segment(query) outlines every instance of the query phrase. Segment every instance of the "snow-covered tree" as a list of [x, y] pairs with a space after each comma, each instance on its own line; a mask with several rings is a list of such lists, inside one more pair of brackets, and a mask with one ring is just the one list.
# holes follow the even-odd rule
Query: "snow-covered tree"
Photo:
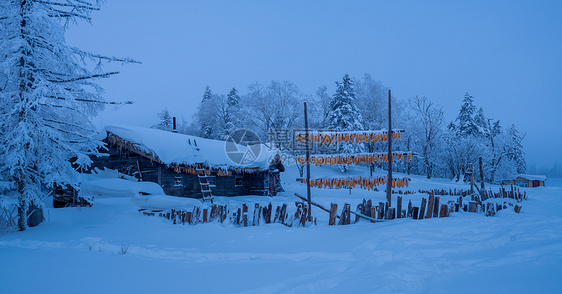
[[226, 139], [226, 136], [240, 126], [240, 97], [236, 88], [232, 88], [226, 98], [227, 102], [227, 107], [225, 115], [224, 126], [224, 132], [225, 134], [224, 139]]
[[349, 75], [345, 74], [341, 83], [336, 81], [337, 88], [329, 107], [328, 116], [328, 128], [340, 131], [355, 131], [363, 129], [363, 120], [361, 114], [355, 105], [356, 95], [353, 87], [353, 83], [350, 78]]
[[301, 102], [302, 102], [302, 95], [298, 88], [294, 83], [287, 81], [280, 82], [278, 81], [271, 81], [271, 83], [266, 87], [258, 83], [254, 83], [248, 87], [248, 93], [241, 98], [241, 118], [244, 120], [243, 125], [248, 128], [254, 129], [262, 139], [265, 139], [268, 132], [272, 129], [285, 129], [303, 126], [298, 123], [303, 114]]
[[316, 92], [316, 101], [317, 99], [316, 108], [317, 109], [316, 113], [321, 116], [319, 119], [320, 120], [319, 125], [320, 128], [325, 128], [327, 125], [327, 118], [329, 110], [331, 99], [330, 95], [327, 92], [327, 87], [324, 85], [318, 88]]
[[232, 121], [233, 113], [234, 115], [235, 105], [230, 106], [231, 101], [227, 96], [214, 94], [212, 98], [210, 98], [214, 100], [214, 104], [216, 108], [216, 115], [217, 115], [214, 128], [216, 131], [214, 138], [217, 139], [226, 140], [230, 132], [234, 131], [234, 125]]
[[[29, 204], [41, 205], [40, 200], [44, 194], [41, 186], [52, 187], [54, 183], [76, 185], [75, 168], [83, 168], [91, 163], [90, 156], [97, 155], [101, 143], [94, 138], [95, 130], [88, 119], [103, 107], [102, 89], [92, 80], [111, 76], [117, 72], [101, 73], [101, 62], [106, 61], [134, 62], [128, 59], [120, 59], [89, 53], [67, 45], [64, 36], [66, 25], [81, 20], [90, 21], [90, 12], [99, 9], [97, 4], [86, 0], [67, 0], [63, 2], [31, 0], [2, 0], [0, 5], [0, 176], [8, 181], [18, 196], [18, 228], [25, 231]], [[82, 62], [88, 59], [99, 62], [94, 72], [85, 68]]]
[[157, 114], [159, 119], [159, 123], [152, 126], [152, 128], [169, 131], [172, 131], [173, 127], [173, 120], [167, 108], [166, 107], [163, 111]]
[[[336, 81], [337, 88], [330, 104], [327, 118], [328, 122], [328, 128], [333, 130], [342, 131], [356, 131], [364, 129], [362, 116], [355, 104], [356, 96], [353, 86], [353, 83], [348, 74], [345, 74], [341, 83]], [[342, 143], [340, 145], [340, 152], [347, 153], [363, 152], [364, 150], [363, 146], [358, 144]]]
[[[374, 80], [370, 74], [364, 74], [363, 78], [354, 80], [354, 88], [357, 97], [356, 104], [362, 116], [366, 128], [374, 130], [385, 128], [387, 128], [388, 124], [388, 87], [384, 86], [382, 82]], [[397, 112], [397, 103], [393, 103], [393, 116], [398, 117], [395, 115]]]
[[456, 119], [457, 124], [456, 129], [457, 134], [462, 137], [467, 136], [476, 136], [479, 132], [474, 118], [476, 110], [476, 106], [473, 105], [474, 97], [466, 93], [464, 97], [462, 106]]
[[227, 96], [227, 103], [229, 107], [238, 107], [240, 98], [238, 94], [238, 92], [236, 88], [232, 88], [228, 95]]
[[206, 88], [202, 99], [201, 104], [205, 103], [207, 100], [211, 99], [213, 93], [212, 92], [210, 86], [206, 86]]
[[515, 171], [519, 174], [523, 174], [526, 172], [526, 168], [525, 153], [522, 144], [522, 140], [524, 139], [524, 135], [521, 135], [519, 131], [516, 129], [515, 125], [512, 124], [510, 128], [507, 130], [508, 142], [506, 147], [507, 151], [506, 152], [507, 156], [515, 165]]
[[436, 165], [438, 146], [443, 127], [444, 117], [444, 112], [442, 108], [433, 104], [427, 97], [420, 97], [416, 96], [409, 101], [409, 102], [413, 115], [411, 127], [408, 131], [413, 139], [415, 147], [415, 149], [420, 150], [420, 156], [422, 157], [427, 178], [431, 178], [433, 175], [433, 167]]
[[216, 104], [217, 100], [213, 99], [213, 93], [208, 85], [206, 88], [197, 112], [195, 115], [194, 123], [196, 124], [199, 129], [199, 133], [195, 135], [197, 135], [206, 138], [216, 138], [217, 134], [216, 131], [216, 120], [218, 116], [218, 108]]

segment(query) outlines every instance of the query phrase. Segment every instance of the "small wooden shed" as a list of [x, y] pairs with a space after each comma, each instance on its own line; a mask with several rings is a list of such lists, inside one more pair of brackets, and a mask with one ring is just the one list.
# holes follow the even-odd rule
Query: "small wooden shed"
[[[279, 168], [270, 168], [270, 161], [274, 156], [264, 146], [258, 154], [252, 153], [251, 156], [256, 156], [249, 162], [239, 163], [232, 161], [237, 158], [228, 153], [234, 151], [226, 150], [224, 141], [208, 139], [166, 131], [148, 128], [124, 126], [106, 126], [107, 137], [103, 140], [106, 144], [105, 156], [93, 158], [92, 168], [107, 168], [117, 170], [122, 173], [137, 177], [141, 181], [151, 181], [159, 184], [167, 195], [194, 198], [212, 198], [212, 195], [225, 196], [256, 195], [265, 195], [274, 196], [278, 190], [270, 188], [270, 183], [278, 178]], [[237, 145], [235, 149], [242, 154], [249, 151], [247, 146]]]
[[545, 186], [545, 182], [547, 179], [545, 175], [535, 175], [519, 174], [521, 175], [517, 175], [513, 181], [513, 184], [520, 187], [538, 187]]

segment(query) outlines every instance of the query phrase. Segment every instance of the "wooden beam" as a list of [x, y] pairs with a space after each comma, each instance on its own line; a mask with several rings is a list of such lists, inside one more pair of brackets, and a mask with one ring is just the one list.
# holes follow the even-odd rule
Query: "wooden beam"
[[391, 90], [388, 90], [388, 164], [387, 185], [387, 189], [386, 198], [388, 206], [389, 207], [391, 207], [391, 200], [392, 180], [392, 163], [393, 159], [392, 154], [392, 133], [391, 110]]
[[481, 187], [481, 191], [484, 191], [485, 187], [484, 184], [484, 180], [483, 165], [483, 161], [482, 157], [479, 157], [479, 163], [480, 173]]
[[310, 160], [309, 139], [308, 121], [307, 114], [307, 104], [308, 103], [304, 102], [304, 113], [305, 133], [305, 137], [306, 159], [306, 168], [307, 176], [306, 174], [307, 184], [307, 193], [308, 211], [308, 215], [307, 217], [309, 221], [312, 221], [311, 210], [311, 203], [312, 205], [311, 197], [310, 176]]

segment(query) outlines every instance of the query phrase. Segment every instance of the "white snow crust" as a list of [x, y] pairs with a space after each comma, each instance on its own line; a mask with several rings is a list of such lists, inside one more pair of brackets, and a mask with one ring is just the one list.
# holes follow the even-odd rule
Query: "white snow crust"
[[[328, 214], [314, 207], [312, 213], [317, 219], [317, 225], [302, 228], [271, 224], [242, 228], [216, 222], [192, 226], [177, 224], [160, 217], [143, 215], [129, 196], [141, 190], [148, 191], [151, 186], [144, 183], [109, 178], [107, 174], [88, 178], [90, 190], [98, 193], [91, 208], [47, 208], [45, 222], [26, 231], [0, 235], [0, 293], [368, 293], [562, 293], [562, 198], [562, 179], [550, 179], [549, 187], [521, 188], [529, 197], [518, 215], [511, 207], [500, 211], [493, 217], [464, 212], [452, 213], [450, 218], [434, 218], [422, 220], [400, 219], [374, 224], [363, 220], [349, 226], [328, 226]], [[292, 215], [295, 210], [293, 193], [306, 194], [306, 185], [295, 181], [298, 172], [295, 166], [288, 166], [281, 179], [286, 191], [275, 197], [246, 196], [236, 197], [215, 197], [215, 203], [227, 204], [232, 208], [255, 203], [279, 205], [286, 202]], [[364, 197], [376, 203], [385, 199], [385, 193], [355, 189], [312, 189], [312, 200], [326, 206], [336, 202], [340, 210], [344, 203], [350, 203], [353, 209]], [[429, 179], [419, 176], [409, 176], [412, 180], [405, 190], [432, 189], [468, 189], [469, 185], [442, 179]], [[327, 166], [312, 166], [312, 176], [324, 177], [366, 175], [368, 170], [358, 166], [346, 174]], [[426, 194], [403, 195], [405, 206], [410, 200], [417, 207]], [[161, 204], [167, 200], [154, 188], [154, 200]], [[456, 199], [456, 196], [440, 196], [440, 203]], [[188, 203], [195, 204], [200, 200], [184, 199]], [[505, 199], [494, 199], [490, 201], [504, 203]]]

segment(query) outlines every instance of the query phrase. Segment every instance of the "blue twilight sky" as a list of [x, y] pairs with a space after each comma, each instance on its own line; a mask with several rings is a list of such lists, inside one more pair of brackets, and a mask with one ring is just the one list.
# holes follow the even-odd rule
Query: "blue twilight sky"
[[514, 123], [524, 134], [528, 166], [551, 167], [555, 161], [562, 167], [562, 118], [562, 1], [354, 1], [313, 1], [279, 0], [259, 1], [211, 0], [199, 1], [177, 0], [148, 1], [142, 0], [109, 0], [93, 16], [93, 25], [81, 23], [67, 31], [67, 42], [82, 49], [107, 55], [126, 56], [142, 61], [143, 65], [107, 66], [105, 70], [118, 69], [122, 74], [99, 83], [106, 88], [106, 98], [110, 100], [135, 100], [135, 105], [108, 109], [95, 121], [98, 125], [114, 123], [149, 126], [157, 122], [156, 113], [167, 107], [173, 115], [190, 120], [207, 84], [217, 93], [226, 93], [234, 86], [244, 95], [247, 86], [256, 81], [265, 84], [272, 80], [286, 80], [294, 82], [306, 94], [314, 94], [318, 86], [325, 85], [333, 92], [335, 83], [346, 73], [358, 78], [367, 72], [391, 88], [394, 96], [404, 99], [417, 95], [426, 96], [444, 107], [448, 122], [456, 117], [465, 91], [475, 96], [475, 105], [484, 107], [486, 116], [500, 120], [504, 128]]

